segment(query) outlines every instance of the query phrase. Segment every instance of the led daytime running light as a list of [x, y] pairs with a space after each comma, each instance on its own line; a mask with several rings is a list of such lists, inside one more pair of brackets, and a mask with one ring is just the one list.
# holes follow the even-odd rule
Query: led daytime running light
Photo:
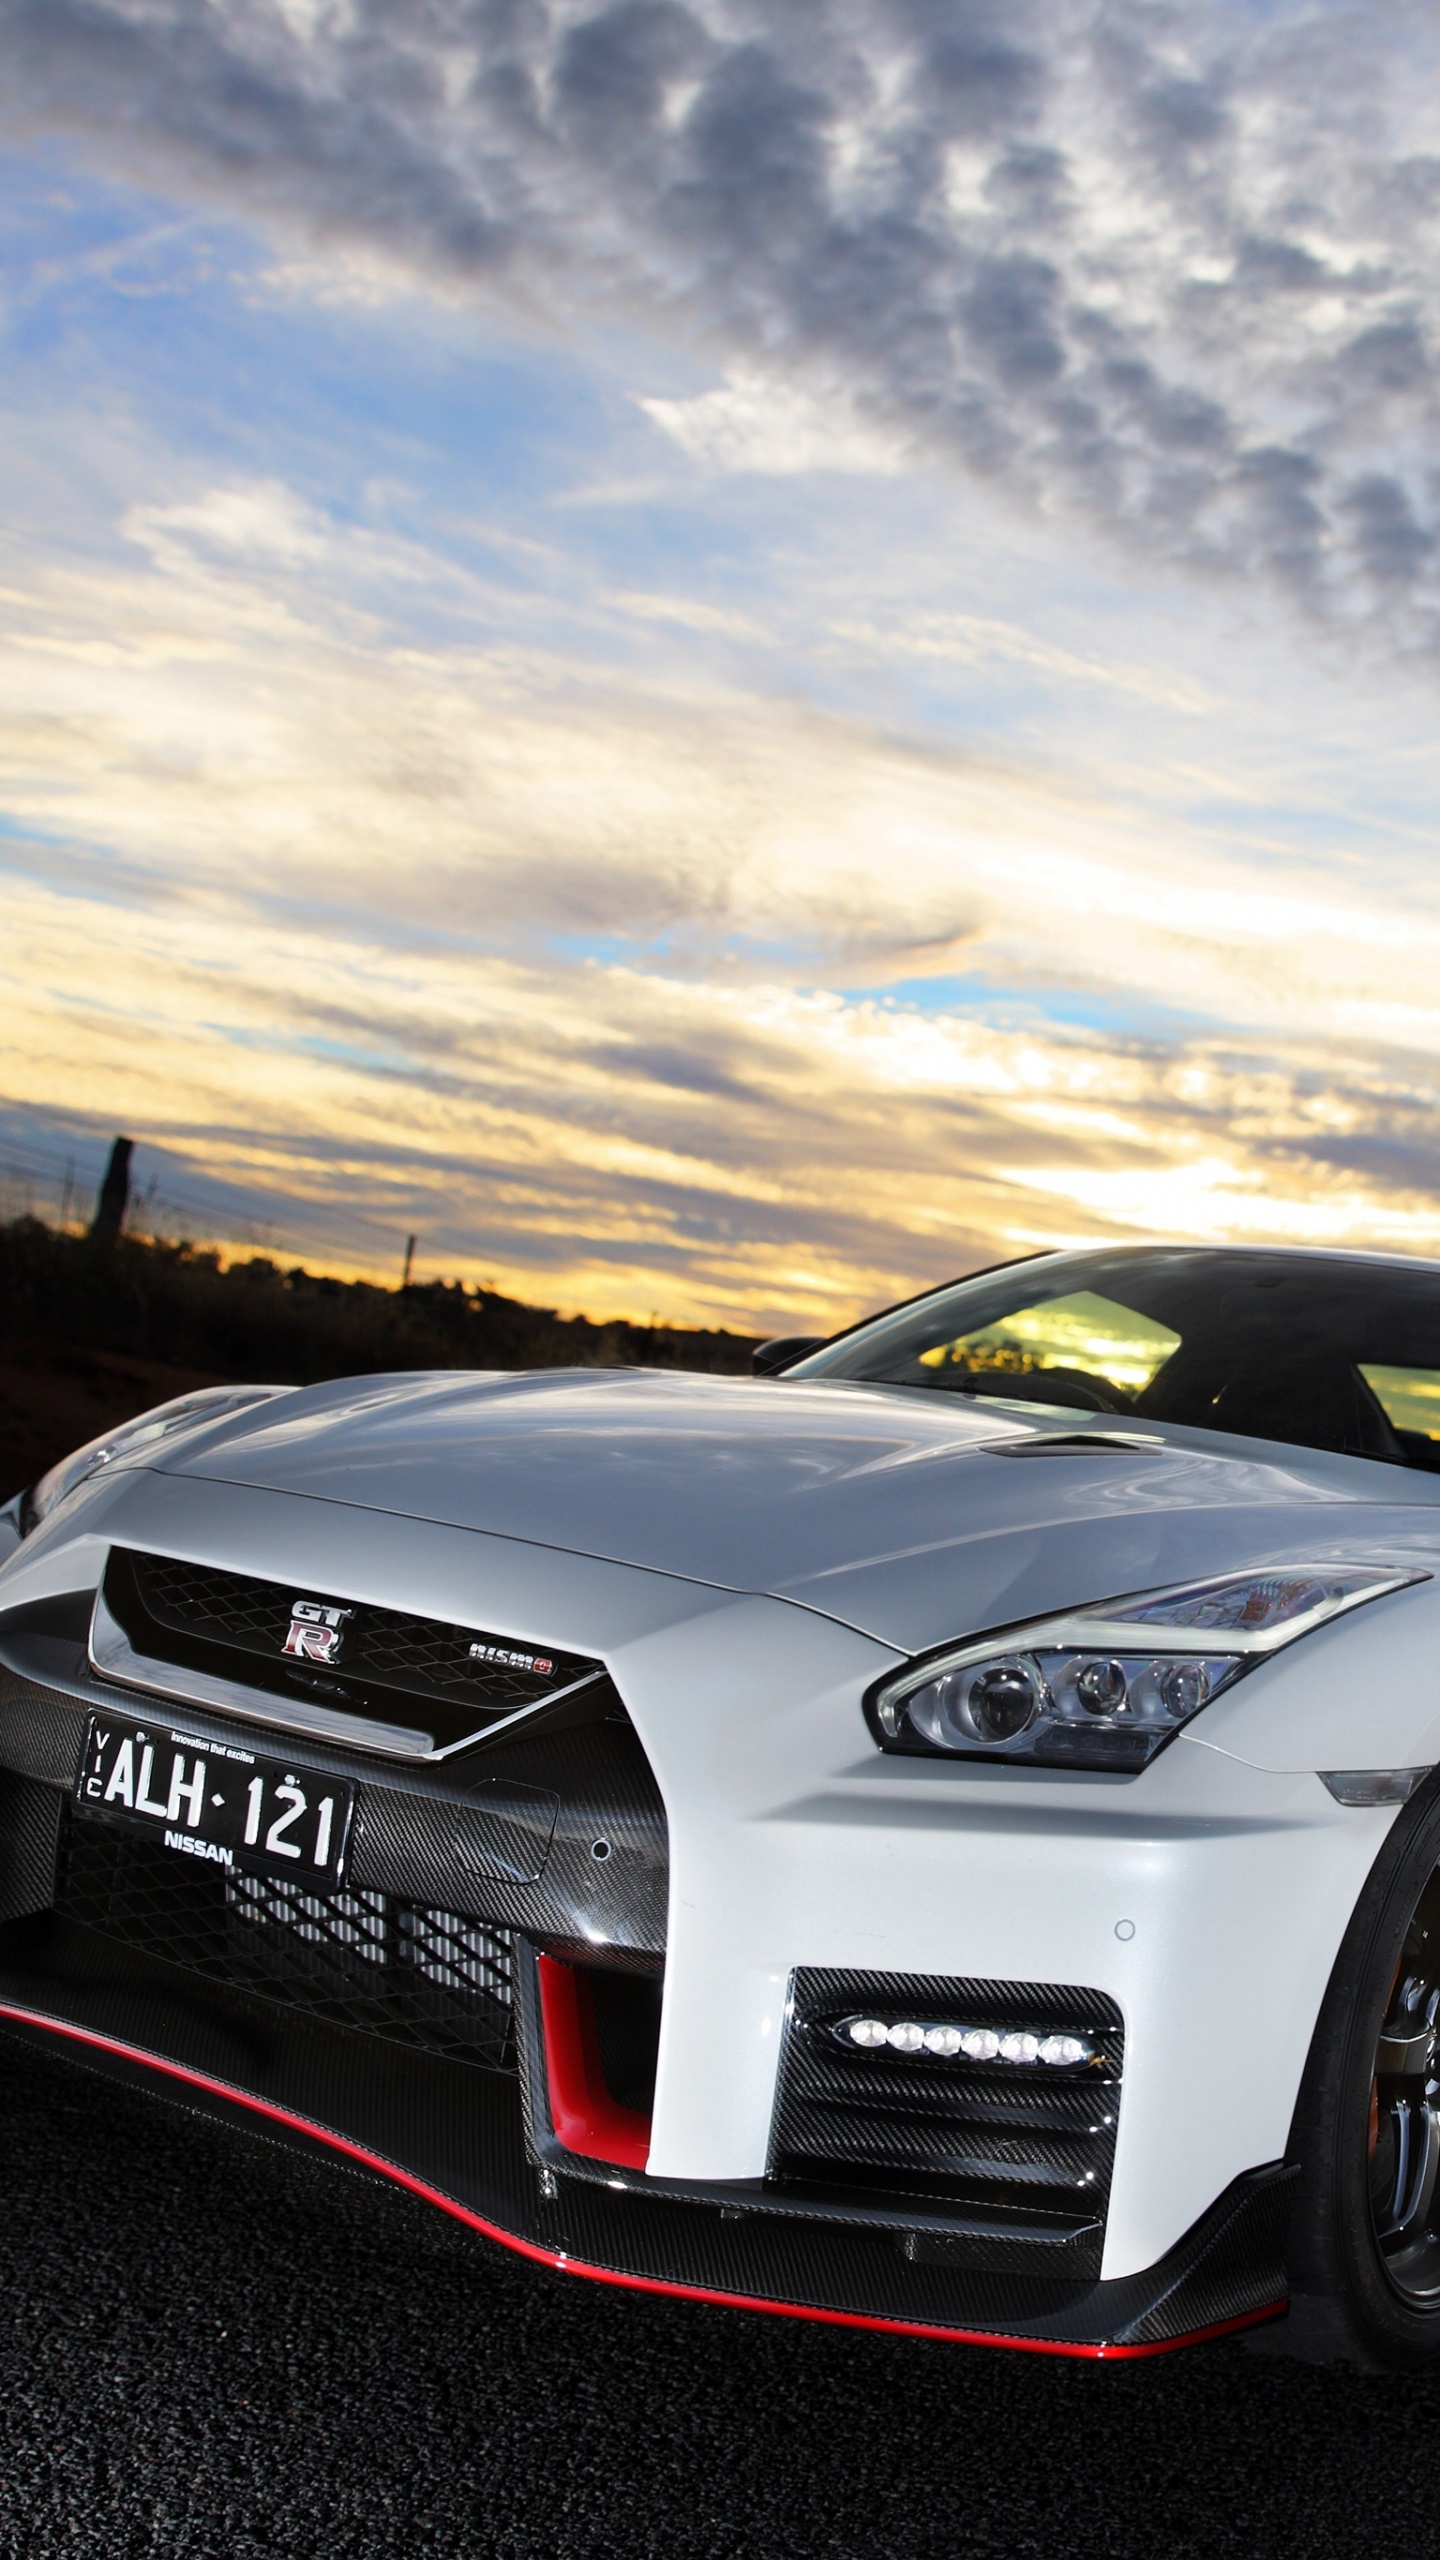
[[923, 2054], [945, 2061], [962, 2059], [970, 2063], [1076, 2068], [1094, 2061], [1096, 2048], [1083, 2038], [1063, 2031], [1037, 2035], [1034, 2031], [904, 2019], [890, 2022], [871, 2016], [854, 2016], [838, 2022], [832, 2031], [840, 2041], [862, 2052], [894, 2051], [908, 2057]]

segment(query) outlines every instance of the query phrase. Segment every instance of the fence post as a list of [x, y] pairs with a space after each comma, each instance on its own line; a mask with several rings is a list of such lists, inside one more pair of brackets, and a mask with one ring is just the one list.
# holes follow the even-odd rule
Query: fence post
[[91, 1240], [102, 1245], [113, 1245], [119, 1238], [129, 1201], [130, 1165], [135, 1143], [127, 1137], [116, 1136], [113, 1141], [105, 1175], [98, 1196], [95, 1215], [89, 1231]]

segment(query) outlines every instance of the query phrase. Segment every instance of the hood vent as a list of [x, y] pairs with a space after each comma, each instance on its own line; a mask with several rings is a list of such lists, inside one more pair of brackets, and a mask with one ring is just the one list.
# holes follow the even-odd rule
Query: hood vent
[[1168, 1444], [1157, 1434], [1110, 1432], [1071, 1432], [983, 1443], [984, 1453], [1012, 1457], [1091, 1454], [1168, 1454]]

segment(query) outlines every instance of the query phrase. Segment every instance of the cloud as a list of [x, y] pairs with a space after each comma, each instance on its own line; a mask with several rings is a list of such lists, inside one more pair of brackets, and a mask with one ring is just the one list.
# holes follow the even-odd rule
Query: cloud
[[253, 0], [0, 0], [0, 88], [10, 131], [69, 130], [114, 166], [258, 217], [305, 255], [344, 245], [446, 293], [478, 291], [562, 320], [637, 313], [726, 369], [720, 389], [648, 401], [651, 416], [708, 471], [893, 470], [921, 451], [985, 476], [1020, 503], [1096, 525], [1120, 543], [1204, 577], [1265, 578], [1313, 614], [1375, 623], [1409, 649], [1434, 649], [1440, 612], [1435, 499], [1440, 171], [1430, 30], [1422, 16], [1287, 1], [1262, 11], [1206, 0], [1185, 11], [1156, 0], [646, 0], [348, 0], [333, 6]]
[[546, 1303], [773, 1329], [788, 1322], [829, 1327], [967, 1265], [1050, 1243], [1156, 1233], [1437, 1249], [1440, 1230], [1431, 1177], [1436, 1075], [1364, 1052], [1273, 1041], [1263, 1056], [1209, 1034], [1166, 1046], [1043, 1025], [1013, 1027], [771, 985], [718, 986], [613, 964], [545, 967], [441, 947], [386, 949], [359, 924], [300, 931], [235, 892], [225, 905], [82, 908], [47, 883], [13, 881], [6, 896], [5, 1085], [22, 1112], [43, 1113], [63, 1091], [92, 1127], [129, 1129], [166, 1193], [229, 1192], [232, 1236], [393, 1276], [406, 1233], [421, 1234], [426, 1268], [488, 1278]]
[[326, 547], [324, 520], [282, 483], [271, 480], [239, 482], [213, 488], [195, 502], [134, 506], [124, 521], [123, 531], [168, 566], [206, 553], [226, 561], [272, 563], [287, 568], [305, 567], [322, 560]]
[[742, 367], [720, 388], [687, 398], [642, 397], [638, 404], [653, 423], [709, 472], [786, 476], [822, 472], [850, 475], [898, 476], [913, 458], [914, 441], [861, 416], [843, 382], [824, 390]]
[[836, 625], [836, 636], [886, 655], [952, 661], [961, 665], [978, 665], [990, 660], [1016, 665], [1082, 688], [1087, 692], [1109, 691], [1197, 717], [1219, 711], [1219, 701], [1198, 684], [1180, 681], [1171, 672], [1079, 654], [1059, 647], [1014, 624], [971, 614], [934, 612], [914, 609], [888, 628], [855, 623]]
[[[1282, 851], [1264, 830], [1198, 822], [1186, 804], [1221, 793], [1221, 779], [1187, 759], [1171, 777], [1048, 744], [1043, 754], [953, 743], [802, 701], [677, 655], [675, 639], [751, 650], [754, 619], [642, 592], [598, 590], [596, 631], [624, 630], [636, 654], [623, 670], [607, 646], [588, 659], [533, 622], [532, 602], [377, 524], [337, 520], [268, 479], [224, 482], [129, 510], [130, 560], [12, 559], [0, 656], [0, 796], [17, 827], [91, 852], [65, 858], [112, 894], [212, 905], [236, 894], [298, 934], [356, 930], [400, 948], [445, 935], [463, 952], [630, 959], [724, 985], [872, 987], [969, 973], [1000, 987], [1086, 986], [1178, 1004], [1194, 1019], [1427, 1046], [1440, 917], [1421, 839], [1388, 853], [1388, 895], [1342, 864]], [[897, 620], [895, 649], [968, 665], [992, 659], [1073, 691], [1086, 718], [1110, 694], [1143, 726], [1169, 711], [1191, 732], [1198, 711], [1229, 724], [1229, 707], [1130, 662], [1063, 651], [995, 618], [917, 613]], [[448, 584], [465, 636], [440, 646], [405, 619]], [[843, 615], [828, 638], [837, 656], [890, 655], [889, 629]], [[1228, 799], [1244, 814], [1244, 768], [1233, 738]]]
[[[492, 645], [439, 648], [385, 634], [380, 607], [400, 608], [447, 573], [442, 559], [359, 528], [339, 527], [275, 482], [224, 484], [181, 501], [132, 507], [125, 529], [150, 562], [130, 573], [38, 568], [29, 591], [11, 584], [9, 637], [1, 638], [0, 794], [20, 823], [108, 847], [112, 858], [200, 897], [226, 895], [238, 864], [253, 898], [313, 919], [363, 912], [377, 935], [445, 933], [488, 949], [662, 944], [679, 967], [875, 983], [949, 966], [980, 926], [982, 899], [963, 875], [963, 848], [993, 790], [830, 716], [787, 701], [771, 706], [665, 668], [669, 626], [696, 618], [687, 601], [621, 596], [624, 618], [659, 634], [650, 678], [627, 685], [558, 651], [519, 650], [513, 626]], [[700, 630], [730, 636], [736, 618], [700, 611]]]
[[[506, 624], [483, 580], [374, 521], [334, 518], [273, 477], [205, 483], [191, 470], [181, 492], [132, 507], [128, 544], [45, 556], [11, 544], [1, 656], [0, 1084], [30, 1114], [65, 1103], [90, 1129], [127, 1128], [169, 1168], [160, 1188], [232, 1201], [228, 1231], [272, 1225], [275, 1250], [395, 1273], [406, 1233], [421, 1233], [428, 1264], [586, 1310], [830, 1325], [960, 1267], [1048, 1241], [1154, 1231], [1440, 1246], [1431, 1164], [1440, 1057], [1433, 993], [1440, 927], [1426, 837], [1395, 852], [1390, 898], [1352, 867], [1198, 822], [1156, 779], [1085, 760], [960, 747], [717, 678], [707, 652], [750, 637], [652, 614], [644, 589], [618, 598], [633, 661], [565, 655], [514, 592]], [[936, 645], [1028, 664], [1016, 626], [962, 617], [927, 628]], [[470, 636], [440, 646], [404, 619], [447, 578]], [[1164, 713], [1126, 657], [1118, 697], [1148, 739]], [[1052, 666], [1041, 650], [1036, 675], [1108, 696], [1104, 657]], [[1101, 1021], [1055, 1019], [1051, 996], [1094, 996]], [[1174, 1009], [1158, 1035], [1126, 1026], [1149, 1005]]]

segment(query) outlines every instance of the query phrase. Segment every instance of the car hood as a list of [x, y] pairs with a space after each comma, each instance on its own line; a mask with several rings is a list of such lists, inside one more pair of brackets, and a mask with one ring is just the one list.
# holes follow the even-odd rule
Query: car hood
[[824, 1611], [908, 1653], [977, 1627], [1272, 1559], [1440, 1553], [1440, 1481], [1366, 1462], [1148, 1425], [1133, 1432], [1107, 1417], [859, 1385], [590, 1370], [352, 1382], [296, 1393], [224, 1424], [160, 1462], [160, 1473], [244, 1485], [517, 1539], [734, 1590], [766, 1593]]

